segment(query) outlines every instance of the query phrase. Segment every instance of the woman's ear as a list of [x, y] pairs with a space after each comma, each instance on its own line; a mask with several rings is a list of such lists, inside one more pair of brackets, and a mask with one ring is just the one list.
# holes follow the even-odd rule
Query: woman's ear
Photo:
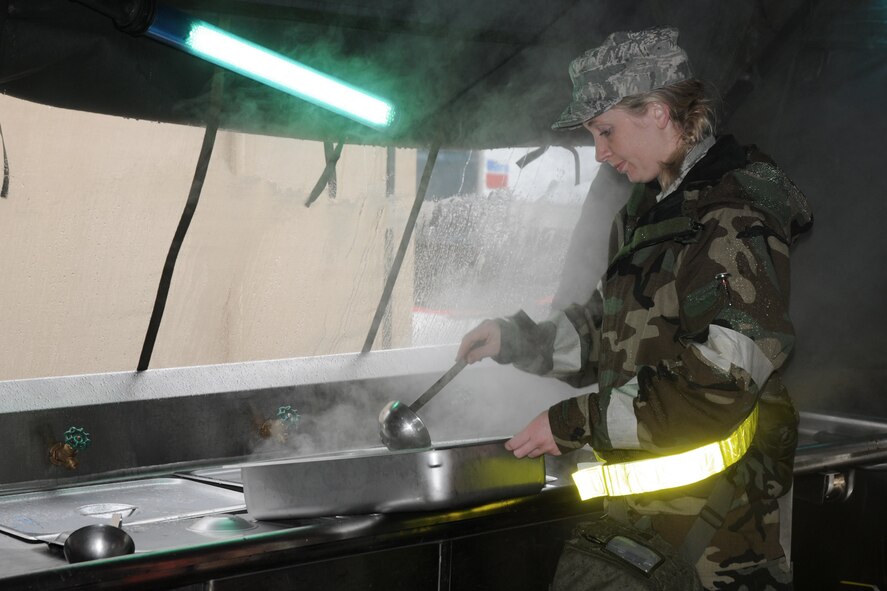
[[667, 106], [662, 103], [657, 101], [649, 104], [648, 108], [648, 112], [657, 125], [661, 129], [665, 129], [670, 122], [671, 121], [670, 112]]

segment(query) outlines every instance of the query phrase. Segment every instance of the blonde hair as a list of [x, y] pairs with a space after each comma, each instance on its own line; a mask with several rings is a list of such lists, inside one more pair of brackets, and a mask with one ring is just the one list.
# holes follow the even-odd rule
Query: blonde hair
[[694, 146], [707, 136], [714, 135], [716, 127], [716, 118], [712, 101], [707, 98], [705, 84], [697, 79], [689, 79], [641, 94], [633, 95], [623, 98], [616, 106], [636, 116], [642, 115], [651, 103], [658, 102], [666, 106], [669, 110], [671, 120], [676, 124], [681, 134], [681, 147], [663, 164], [663, 170], [660, 181], [664, 189], [680, 175], [680, 169], [686, 155]]

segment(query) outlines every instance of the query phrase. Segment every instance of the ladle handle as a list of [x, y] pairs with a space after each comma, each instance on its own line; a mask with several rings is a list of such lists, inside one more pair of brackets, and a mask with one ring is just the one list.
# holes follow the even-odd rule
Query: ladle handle
[[466, 367], [467, 363], [465, 360], [460, 360], [454, 365], [416, 400], [409, 407], [414, 413], [426, 404], [444, 387], [459, 373]]

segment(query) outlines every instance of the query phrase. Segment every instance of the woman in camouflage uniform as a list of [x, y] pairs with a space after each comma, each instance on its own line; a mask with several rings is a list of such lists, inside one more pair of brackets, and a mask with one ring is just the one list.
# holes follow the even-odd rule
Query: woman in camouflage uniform
[[[759, 423], [751, 447], [739, 461], [721, 473], [686, 487], [608, 499], [608, 512], [621, 521], [655, 532], [676, 548], [697, 547], [687, 555], [707, 589], [791, 589], [790, 569], [780, 537], [779, 498], [789, 496], [798, 418], [778, 373], [793, 347], [794, 335], [789, 315], [789, 247], [813, 222], [803, 195], [773, 162], [753, 147], [742, 147], [730, 136], [715, 138], [713, 116], [702, 83], [692, 78], [686, 54], [677, 44], [677, 30], [661, 28], [612, 34], [603, 44], [572, 61], [573, 101], [553, 127], [560, 130], [584, 126], [594, 137], [596, 156], [636, 183], [630, 199], [613, 223], [608, 269], [590, 300], [555, 312], [543, 322], [534, 322], [522, 311], [511, 317], [485, 321], [465, 336], [457, 356], [473, 363], [488, 356], [536, 374], [557, 377], [581, 388], [597, 383], [597, 390], [565, 400], [542, 413], [505, 445], [518, 456], [557, 455], [589, 444], [609, 464], [682, 452], [727, 437], [757, 406]], [[719, 481], [728, 501], [711, 526], [693, 529]]]

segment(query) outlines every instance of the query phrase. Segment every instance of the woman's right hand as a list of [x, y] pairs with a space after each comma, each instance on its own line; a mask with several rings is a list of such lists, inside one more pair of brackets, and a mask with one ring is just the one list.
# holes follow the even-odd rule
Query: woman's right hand
[[469, 365], [488, 357], [493, 357], [499, 354], [501, 347], [501, 329], [498, 323], [492, 320], [484, 320], [481, 324], [466, 334], [463, 338], [457, 354], [457, 360], [465, 360]]

